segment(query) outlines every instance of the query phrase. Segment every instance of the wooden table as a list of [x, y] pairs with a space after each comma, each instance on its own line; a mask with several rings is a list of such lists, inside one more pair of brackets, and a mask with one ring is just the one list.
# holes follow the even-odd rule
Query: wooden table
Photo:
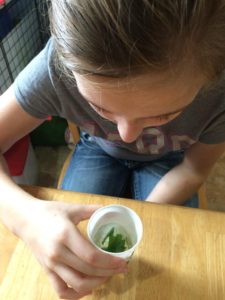
[[[74, 203], [100, 203], [105, 205], [114, 203], [123, 204], [135, 210], [143, 220], [144, 232], [143, 239], [129, 264], [129, 274], [114, 276], [107, 284], [97, 289], [92, 296], [89, 296], [83, 299], [126, 300], [143, 300], [147, 299], [154, 300], [180, 299], [201, 300], [225, 300], [225, 214], [221, 213], [181, 207], [152, 204], [131, 200], [68, 192], [45, 188], [31, 187], [25, 189], [30, 193], [39, 198], [50, 200], [59, 200]], [[17, 239], [1, 225], [0, 230], [0, 300], [54, 300], [58, 299], [46, 276], [33, 256], [22, 242]], [[81, 230], [85, 231], [86, 223], [83, 222]]]

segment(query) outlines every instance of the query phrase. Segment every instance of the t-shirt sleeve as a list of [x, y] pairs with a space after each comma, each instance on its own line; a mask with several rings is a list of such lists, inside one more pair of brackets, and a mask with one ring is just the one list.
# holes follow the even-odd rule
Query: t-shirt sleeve
[[23, 71], [19, 74], [14, 83], [14, 90], [16, 99], [25, 111], [33, 116], [41, 119], [45, 119], [49, 116], [58, 115], [60, 110], [59, 103], [54, 87], [52, 78], [53, 66], [53, 47], [50, 39], [45, 47], [26, 67]]
[[225, 111], [218, 116], [211, 122], [207, 128], [200, 137], [199, 140], [201, 142], [207, 144], [219, 144], [225, 142]]

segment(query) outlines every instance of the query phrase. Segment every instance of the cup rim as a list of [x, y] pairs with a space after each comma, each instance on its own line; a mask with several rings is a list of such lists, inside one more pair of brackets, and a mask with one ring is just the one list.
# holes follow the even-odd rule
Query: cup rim
[[[119, 204], [112, 204], [108, 205], [105, 205], [96, 210], [91, 216], [88, 222], [87, 228], [87, 232], [89, 239], [94, 246], [99, 250], [104, 253], [106, 253], [112, 255], [118, 255], [122, 254], [125, 255], [129, 253], [133, 253], [136, 247], [140, 242], [142, 238], [143, 234], [143, 225], [140, 217], [139, 216], [134, 210], [127, 206]], [[124, 251], [120, 252], [114, 252], [106, 251], [100, 248], [93, 240], [90, 234], [90, 227], [91, 221], [99, 212], [108, 208], [110, 208], [111, 207], [121, 207], [126, 210], [130, 211], [131, 213], [135, 215], [135, 216], [139, 222], [141, 230], [141, 234], [139, 235], [137, 235], [137, 239], [135, 244], [130, 248]]]

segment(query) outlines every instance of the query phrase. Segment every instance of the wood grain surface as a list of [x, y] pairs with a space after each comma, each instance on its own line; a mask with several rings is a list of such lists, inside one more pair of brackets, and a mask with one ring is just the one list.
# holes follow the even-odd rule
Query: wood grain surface
[[[225, 300], [225, 214], [217, 212], [181, 207], [152, 204], [138, 201], [116, 198], [61, 191], [52, 189], [33, 187], [26, 187], [28, 192], [41, 199], [64, 201], [72, 203], [101, 204], [106, 205], [116, 203], [126, 205], [135, 210], [142, 219], [144, 230], [143, 238], [129, 264], [129, 273], [125, 275], [118, 275], [113, 277], [104, 285], [95, 290], [92, 296], [87, 296], [82, 299], [91, 300], [103, 299], [108, 300], [143, 300], [148, 299], [155, 300], [174, 300], [178, 299], [185, 300]], [[18, 240], [1, 225], [0, 230], [0, 300], [54, 300], [58, 299], [40, 266], [23, 242]], [[86, 236], [86, 222], [82, 222], [80, 229]]]

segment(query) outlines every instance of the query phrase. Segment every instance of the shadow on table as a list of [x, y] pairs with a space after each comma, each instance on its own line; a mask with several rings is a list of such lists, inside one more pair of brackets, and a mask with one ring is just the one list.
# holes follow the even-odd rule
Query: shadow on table
[[102, 287], [95, 292], [96, 299], [102, 299], [106, 297], [109, 293], [113, 293], [121, 296], [133, 287], [138, 284], [145, 281], [150, 278], [156, 276], [158, 276], [164, 270], [159, 266], [153, 265], [148, 262], [141, 259], [138, 259], [134, 257], [129, 263], [129, 270], [128, 274], [125, 274], [117, 275], [113, 277], [108, 281], [107, 286]]
[[[129, 264], [129, 270], [128, 274], [124, 275], [123, 274], [112, 277], [105, 286], [103, 286], [96, 290], [92, 299], [104, 299], [111, 294], [116, 295], [116, 299], [123, 299], [126, 293], [126, 298], [148, 300], [146, 299], [156, 300], [173, 300], [178, 299], [187, 300], [212, 299], [213, 294], [209, 296], [208, 283], [201, 280], [201, 276], [197, 278], [190, 278], [188, 274], [182, 274], [182, 276], [169, 268], [170, 267], [161, 266], [155, 263], [140, 259], [134, 257]], [[223, 295], [222, 287], [217, 286], [216, 295]]]

